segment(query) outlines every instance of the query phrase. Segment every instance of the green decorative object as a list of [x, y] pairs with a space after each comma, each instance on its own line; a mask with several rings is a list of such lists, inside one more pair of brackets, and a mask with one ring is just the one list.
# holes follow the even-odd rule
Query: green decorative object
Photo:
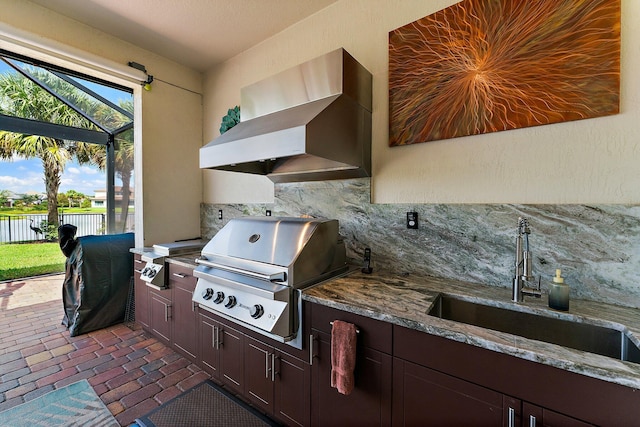
[[236, 105], [233, 109], [229, 109], [227, 114], [222, 119], [221, 125], [219, 130], [221, 135], [233, 127], [240, 122], [240, 107]]

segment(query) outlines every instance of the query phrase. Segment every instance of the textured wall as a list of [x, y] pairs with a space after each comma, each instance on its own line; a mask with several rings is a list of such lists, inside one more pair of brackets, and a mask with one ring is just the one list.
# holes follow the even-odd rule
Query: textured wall
[[[528, 218], [531, 230], [530, 243], [534, 258], [534, 275], [541, 276], [544, 291], [558, 267], [562, 269], [566, 281], [571, 287], [571, 297], [605, 302], [640, 308], [640, 206], [608, 205], [515, 205], [493, 204], [464, 205], [450, 204], [371, 204], [369, 178], [311, 183], [275, 185], [275, 202], [271, 204], [205, 204], [201, 206], [202, 235], [210, 239], [229, 218], [246, 215], [261, 216], [269, 208], [275, 216], [294, 216], [307, 215], [338, 219], [350, 258], [359, 264], [365, 247], [371, 247], [375, 268], [396, 273], [412, 273], [458, 279], [510, 288], [514, 269], [516, 228], [519, 215]], [[419, 212], [420, 226], [418, 230], [407, 229], [405, 224], [406, 214], [410, 209]], [[218, 208], [223, 210], [223, 221], [217, 220]]]
[[[636, 78], [640, 73], [640, 0], [622, 0], [620, 114], [606, 117], [452, 139], [402, 147], [388, 147], [388, 32], [453, 4], [459, 0], [341, 0], [206, 73], [204, 99], [204, 137], [206, 142], [217, 136], [220, 117], [239, 101], [240, 88], [304, 61], [341, 47], [346, 49], [373, 74], [373, 137], [372, 146], [373, 178], [372, 195], [374, 203], [491, 203], [546, 204], [597, 203], [601, 204], [640, 203], [640, 136], [640, 79]], [[238, 176], [220, 171], [205, 171], [203, 199], [205, 203], [259, 203], [272, 201], [273, 189], [265, 177]]]

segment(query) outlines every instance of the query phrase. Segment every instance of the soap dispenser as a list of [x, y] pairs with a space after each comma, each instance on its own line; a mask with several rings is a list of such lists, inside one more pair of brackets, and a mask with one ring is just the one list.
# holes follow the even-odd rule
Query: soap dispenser
[[556, 268], [556, 274], [550, 286], [549, 293], [549, 307], [553, 309], [564, 311], [569, 311], [569, 286], [564, 283], [564, 279], [561, 275], [561, 270]]

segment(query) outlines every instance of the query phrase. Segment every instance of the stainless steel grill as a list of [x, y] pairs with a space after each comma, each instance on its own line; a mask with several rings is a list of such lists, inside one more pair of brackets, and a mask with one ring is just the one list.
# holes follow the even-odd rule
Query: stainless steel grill
[[198, 279], [193, 299], [200, 307], [234, 321], [279, 341], [301, 348], [301, 290], [307, 287], [348, 271], [344, 242], [339, 235], [337, 220], [298, 218], [246, 217], [230, 220], [201, 251], [194, 274]]

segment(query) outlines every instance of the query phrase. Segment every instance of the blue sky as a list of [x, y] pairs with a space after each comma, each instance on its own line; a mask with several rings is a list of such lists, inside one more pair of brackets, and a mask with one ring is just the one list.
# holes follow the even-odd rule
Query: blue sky
[[[14, 158], [14, 161], [0, 161], [0, 190], [8, 190], [20, 194], [24, 194], [32, 192], [41, 193], [45, 193], [44, 172], [42, 165], [39, 159], [28, 159]], [[64, 193], [70, 190], [74, 190], [89, 196], [93, 196], [96, 189], [106, 189], [106, 174], [95, 167], [91, 166], [81, 166], [74, 162], [69, 162], [66, 167], [62, 176], [62, 180], [59, 192]], [[121, 181], [116, 178], [116, 186], [121, 185]]]
[[[10, 161], [0, 160], [0, 190], [8, 190], [20, 194], [35, 192], [40, 193], [45, 193], [44, 172], [40, 159], [26, 159], [17, 157]], [[68, 162], [62, 176], [62, 180], [59, 191], [62, 193], [73, 190], [93, 197], [95, 190], [106, 189], [106, 174], [93, 166], [79, 165], [75, 162]], [[83, 84], [116, 104], [121, 100], [131, 99], [131, 94], [94, 83], [81, 80]], [[0, 74], [11, 72], [16, 72], [0, 59]], [[115, 186], [121, 185], [121, 181], [116, 178]]]

